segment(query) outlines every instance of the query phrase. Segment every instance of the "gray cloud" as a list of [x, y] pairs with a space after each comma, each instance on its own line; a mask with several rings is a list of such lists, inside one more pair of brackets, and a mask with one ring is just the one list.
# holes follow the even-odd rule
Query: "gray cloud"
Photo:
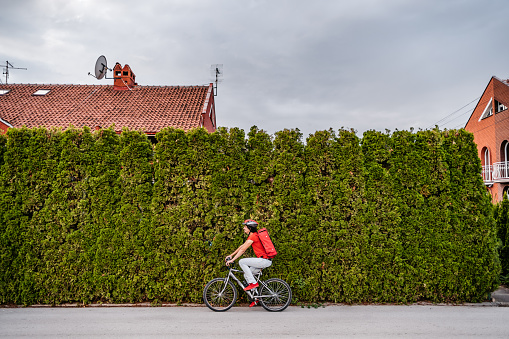
[[[99, 55], [105, 54], [111, 67], [117, 61], [132, 66], [140, 85], [181, 85], [204, 84], [211, 81], [210, 64], [224, 64], [224, 82], [219, 84], [217, 104], [218, 124], [229, 127], [237, 126], [247, 130], [254, 124], [272, 133], [285, 128], [300, 128], [305, 137], [314, 131], [345, 126], [362, 132], [369, 129], [383, 130], [388, 129], [426, 128], [480, 95], [493, 74], [503, 78], [509, 76], [506, 58], [508, 48], [504, 38], [508, 25], [509, 4], [504, 1], [368, 1], [227, 1], [36, 1], [3, 3], [0, 15], [0, 60], [7, 60], [19, 67], [29, 67], [28, 71], [12, 71], [10, 83], [98, 83], [88, 74]], [[464, 115], [444, 127], [453, 128], [467, 121], [468, 114], [458, 112]]]

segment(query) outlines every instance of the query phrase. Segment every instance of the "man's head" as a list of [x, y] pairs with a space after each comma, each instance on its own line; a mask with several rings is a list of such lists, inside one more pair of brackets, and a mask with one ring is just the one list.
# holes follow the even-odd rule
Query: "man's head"
[[255, 221], [251, 219], [248, 219], [243, 222], [244, 228], [246, 231], [246, 227], [249, 232], [253, 233], [257, 232], [258, 223]]

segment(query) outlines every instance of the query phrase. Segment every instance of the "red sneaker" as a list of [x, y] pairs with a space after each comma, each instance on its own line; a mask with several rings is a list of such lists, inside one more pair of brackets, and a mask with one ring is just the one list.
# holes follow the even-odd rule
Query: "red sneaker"
[[259, 286], [259, 284], [257, 283], [253, 283], [255, 284], [249, 284], [246, 288], [245, 286], [244, 291], [248, 291]]
[[257, 306], [257, 305], [259, 301], [257, 300], [254, 301], [248, 306], [251, 307]]

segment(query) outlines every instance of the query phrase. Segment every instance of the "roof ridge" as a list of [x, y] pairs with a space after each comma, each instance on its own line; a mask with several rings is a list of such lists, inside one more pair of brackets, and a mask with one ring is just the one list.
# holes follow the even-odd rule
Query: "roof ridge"
[[60, 84], [42, 83], [28, 83], [26, 84], [22, 83], [18, 83], [12, 84], [14, 83], [7, 84], [3, 84], [3, 82], [0, 86], [82, 86], [80, 87], [89, 86], [109, 86], [107, 85], [100, 85], [80, 84]]
[[[0, 86], [62, 86], [60, 87], [67, 86], [76, 86], [83, 87], [87, 86], [106, 87], [112, 87], [115, 85], [103, 84], [62, 84], [40, 83], [17, 83], [5, 84], [1, 83]], [[150, 87], [157, 88], [198, 88], [209, 87], [209, 85], [138, 85], [133, 88], [141, 87], [146, 88]]]
[[162, 88], [166, 87], [185, 88], [204, 87], [209, 87], [209, 85], [138, 85], [135, 87], [155, 87]]
[[492, 77], [496, 79], [507, 86], [509, 86], [509, 79], [502, 79], [496, 76], [494, 76]]

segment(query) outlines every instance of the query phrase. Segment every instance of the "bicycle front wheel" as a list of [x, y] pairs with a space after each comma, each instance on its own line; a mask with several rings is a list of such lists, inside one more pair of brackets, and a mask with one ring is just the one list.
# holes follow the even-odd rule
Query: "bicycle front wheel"
[[276, 312], [285, 310], [290, 304], [292, 299], [292, 294], [290, 286], [286, 282], [282, 280], [277, 278], [273, 278], [266, 281], [261, 284], [260, 294], [260, 301], [262, 306], [268, 311]]
[[226, 311], [232, 307], [236, 301], [237, 297], [237, 291], [235, 287], [232, 282], [223, 278], [215, 278], [207, 283], [204, 289], [203, 294], [203, 299], [206, 305], [212, 310], [217, 312], [221, 312]]

